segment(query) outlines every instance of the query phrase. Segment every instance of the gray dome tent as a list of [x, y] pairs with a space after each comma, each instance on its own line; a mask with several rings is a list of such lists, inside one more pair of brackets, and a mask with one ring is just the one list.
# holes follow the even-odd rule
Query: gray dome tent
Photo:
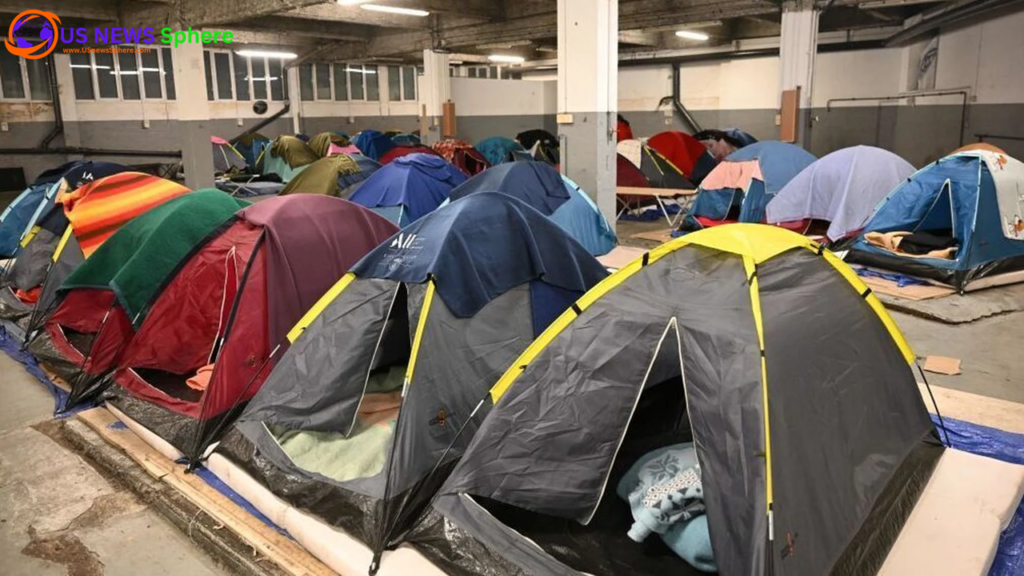
[[505, 194], [480, 192], [424, 216], [370, 253], [331, 289], [288, 335], [291, 346], [236, 424], [236, 434], [222, 442], [220, 452], [250, 471], [273, 491], [367, 543], [376, 554], [395, 544], [425, 508], [472, 433], [463, 430], [474, 407], [485, 398], [492, 383], [548, 324], [608, 273], [580, 244], [535, 209]]
[[639, 545], [629, 540], [630, 509], [610, 492], [633, 461], [653, 449], [692, 440], [700, 465], [711, 545], [721, 574], [875, 574], [893, 544], [942, 451], [911, 371], [915, 356], [878, 300], [843, 262], [805, 237], [774, 227], [739, 224], [717, 227], [680, 238], [647, 253], [588, 292], [522, 355], [490, 391], [493, 406], [435, 501], [436, 514], [409, 538], [448, 572], [549, 575], [700, 574], [669, 551]]

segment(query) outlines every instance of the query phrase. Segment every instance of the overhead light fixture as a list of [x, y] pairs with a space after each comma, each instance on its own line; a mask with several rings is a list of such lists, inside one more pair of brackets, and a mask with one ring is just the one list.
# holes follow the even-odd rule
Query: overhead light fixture
[[499, 63], [508, 63], [512, 64], [517, 63], [523, 63], [526, 59], [520, 56], [504, 55], [491, 55], [487, 57], [489, 61]]
[[426, 17], [431, 13], [425, 10], [388, 6], [369, 3], [365, 3], [363, 4], [359, 4], [360, 8], [371, 11], [394, 14], [418, 17]]
[[362, 68], [357, 68], [348, 67], [345, 71], [355, 73], [360, 73], [365, 75], [370, 74], [375, 74], [378, 72], [371, 68], [364, 69]]
[[555, 53], [559, 50], [558, 49], [557, 47], [547, 46], [540, 46], [536, 48], [536, 51], [540, 52], [549, 53]]
[[503, 49], [521, 46], [527, 46], [533, 44], [532, 40], [517, 40], [515, 41], [501, 42], [477, 45], [476, 49], [482, 50], [495, 49]]
[[292, 59], [297, 58], [297, 54], [289, 52], [275, 51], [249, 50], [238, 50], [234, 52], [239, 56], [260, 58], [260, 57], [284, 59]]
[[342, 6], [355, 6], [369, 2], [371, 0], [337, 0], [337, 3]]
[[678, 37], [691, 40], [700, 41], [707, 41], [709, 38], [708, 34], [701, 32], [686, 30], [679, 30], [674, 34]]

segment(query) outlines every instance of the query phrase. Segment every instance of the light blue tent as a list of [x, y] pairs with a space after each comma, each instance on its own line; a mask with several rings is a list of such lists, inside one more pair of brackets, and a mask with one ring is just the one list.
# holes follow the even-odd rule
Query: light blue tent
[[797, 146], [776, 141], [763, 141], [746, 146], [732, 153], [716, 166], [703, 180], [691, 209], [681, 225], [682, 231], [687, 232], [711, 226], [733, 222], [759, 223], [765, 221], [766, 206], [775, 194], [799, 173], [817, 159], [812, 154]]
[[606, 254], [617, 245], [617, 239], [614, 231], [592, 200], [574, 182], [562, 176], [548, 163], [534, 161], [520, 161], [494, 166], [471, 178], [450, 193], [450, 201], [454, 201], [474, 193], [496, 191], [515, 197], [530, 205], [558, 224], [595, 256]]
[[37, 222], [41, 220], [53, 207], [59, 192], [63, 189], [74, 190], [83, 185], [97, 179], [124, 171], [128, 168], [119, 164], [87, 161], [76, 161], [67, 163], [43, 173], [0, 214], [0, 258], [11, 258], [19, 252], [22, 244], [30, 235]]
[[[847, 256], [847, 261], [854, 262], [942, 282], [963, 291], [969, 289], [973, 283], [984, 280], [986, 284], [1001, 283], [995, 276], [1024, 269], [1024, 163], [1000, 153], [978, 150], [952, 154], [923, 168], [889, 194], [882, 202]], [[956, 248], [952, 258], [924, 257], [891, 251], [867, 242], [865, 235], [871, 233], [907, 232], [921, 235], [926, 239], [951, 244]]]
[[439, 156], [418, 153], [400, 157], [374, 172], [349, 196], [349, 200], [369, 208], [402, 228], [438, 208], [447, 198], [452, 189], [466, 181], [466, 176], [454, 166]]
[[915, 172], [914, 167], [897, 155], [884, 149], [868, 146], [855, 146], [835, 151], [815, 161], [785, 185], [767, 205], [767, 221], [804, 233], [814, 219], [829, 222], [826, 235], [830, 241], [834, 242], [859, 232], [873, 215], [875, 207], [891, 191]]

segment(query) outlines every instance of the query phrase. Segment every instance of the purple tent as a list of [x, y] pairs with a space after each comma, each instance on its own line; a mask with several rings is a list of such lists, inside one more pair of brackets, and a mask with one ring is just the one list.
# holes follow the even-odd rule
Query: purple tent
[[896, 186], [915, 172], [914, 167], [894, 153], [879, 148], [867, 146], [855, 146], [833, 152], [819, 159], [805, 168], [784, 186], [769, 203], [766, 210], [768, 223], [786, 225], [805, 220], [822, 220], [830, 222], [826, 236], [834, 242], [861, 230], [873, 214], [876, 207]]

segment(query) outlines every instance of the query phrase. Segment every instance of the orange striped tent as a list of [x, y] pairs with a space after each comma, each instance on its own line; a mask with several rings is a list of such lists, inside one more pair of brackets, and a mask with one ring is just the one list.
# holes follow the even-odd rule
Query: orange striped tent
[[168, 200], [189, 192], [188, 188], [174, 182], [140, 172], [125, 172], [106, 177], [71, 192], [61, 194], [56, 201], [62, 205], [84, 256], [89, 256], [124, 224], [135, 217]]

